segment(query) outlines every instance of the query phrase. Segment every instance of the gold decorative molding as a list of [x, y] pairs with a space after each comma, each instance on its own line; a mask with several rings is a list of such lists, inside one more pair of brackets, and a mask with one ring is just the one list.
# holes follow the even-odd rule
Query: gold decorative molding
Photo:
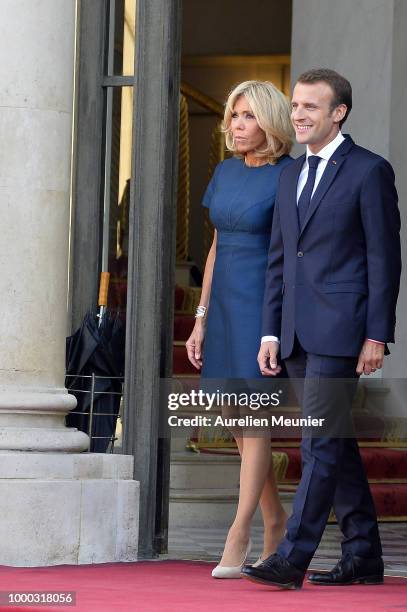
[[208, 96], [198, 89], [187, 83], [183, 81], [181, 84], [181, 93], [188, 98], [192, 100], [202, 107], [216, 115], [222, 118], [224, 113], [222, 105], [212, 98]]
[[189, 140], [189, 124], [188, 105], [185, 96], [181, 94], [180, 99], [180, 122], [179, 145], [179, 163], [178, 184], [177, 207], [176, 253], [176, 258], [177, 262], [187, 261], [189, 252], [189, 221], [190, 199], [190, 163]]
[[[221, 122], [219, 122], [212, 133], [209, 157], [208, 180], [210, 180], [217, 165], [219, 163], [225, 159], [225, 157], [230, 156], [230, 153], [226, 150], [224, 134], [221, 129]], [[203, 241], [203, 257], [205, 261], [213, 241], [214, 229], [209, 217], [209, 210], [205, 207], [204, 214]]]

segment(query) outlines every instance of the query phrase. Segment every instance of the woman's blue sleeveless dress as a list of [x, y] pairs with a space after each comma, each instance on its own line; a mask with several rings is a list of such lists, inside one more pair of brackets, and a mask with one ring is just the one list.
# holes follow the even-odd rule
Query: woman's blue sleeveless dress
[[261, 324], [265, 277], [275, 198], [281, 169], [293, 161], [291, 157], [283, 156], [276, 165], [267, 164], [259, 167], [247, 167], [243, 160], [233, 157], [222, 162], [217, 166], [203, 198], [203, 205], [209, 208], [210, 219], [217, 231], [217, 244], [203, 354], [202, 377], [218, 379], [255, 378], [261, 377], [257, 362], [257, 358], [261, 337]]

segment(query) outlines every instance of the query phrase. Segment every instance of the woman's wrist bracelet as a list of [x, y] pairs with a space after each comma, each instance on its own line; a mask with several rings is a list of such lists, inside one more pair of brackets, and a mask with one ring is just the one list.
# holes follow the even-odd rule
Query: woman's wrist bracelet
[[206, 306], [200, 305], [196, 308], [195, 318], [203, 318], [206, 316], [207, 308]]

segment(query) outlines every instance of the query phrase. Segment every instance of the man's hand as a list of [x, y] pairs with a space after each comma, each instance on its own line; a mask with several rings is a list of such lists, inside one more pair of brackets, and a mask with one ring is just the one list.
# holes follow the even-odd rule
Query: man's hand
[[385, 348], [384, 344], [373, 342], [367, 339], [365, 341], [360, 354], [356, 370], [357, 374], [361, 375], [362, 374], [368, 375], [378, 369], [382, 368]]
[[262, 375], [267, 376], [275, 376], [281, 372], [281, 366], [277, 365], [277, 355], [279, 351], [279, 343], [274, 341], [270, 341], [268, 342], [264, 342], [261, 344], [257, 359]]

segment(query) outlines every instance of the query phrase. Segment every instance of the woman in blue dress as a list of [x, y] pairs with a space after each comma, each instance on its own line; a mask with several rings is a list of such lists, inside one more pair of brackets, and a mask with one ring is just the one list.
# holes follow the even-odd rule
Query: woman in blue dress
[[[274, 204], [280, 172], [292, 160], [289, 156], [293, 136], [289, 105], [284, 95], [271, 82], [247, 81], [237, 86], [230, 94], [226, 104], [223, 126], [226, 137], [226, 146], [234, 155], [218, 165], [204, 195], [203, 205], [209, 208], [210, 217], [215, 229], [213, 243], [207, 258], [200, 302], [193, 331], [186, 344], [189, 359], [205, 379], [248, 379], [261, 378], [257, 357], [261, 339], [261, 316], [268, 251]], [[234, 435], [241, 457], [239, 501], [235, 519], [229, 530], [222, 559], [211, 575], [217, 578], [238, 578], [250, 547], [250, 525], [259, 501], [264, 524], [264, 543], [261, 558], [265, 558], [275, 551], [284, 533], [287, 516], [280, 501], [272, 463], [270, 439], [263, 435], [254, 437]]]

